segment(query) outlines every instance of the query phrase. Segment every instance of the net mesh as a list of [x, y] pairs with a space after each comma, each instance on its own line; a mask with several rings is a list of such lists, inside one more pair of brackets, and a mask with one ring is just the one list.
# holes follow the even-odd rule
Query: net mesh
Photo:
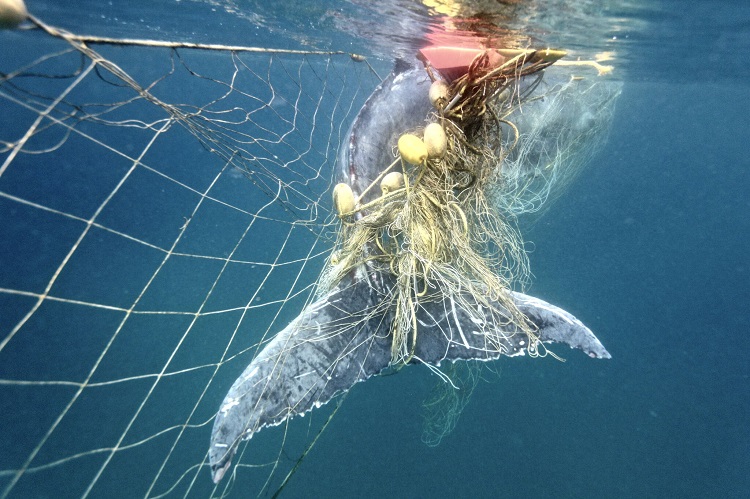
[[[335, 266], [322, 273], [335, 246], [341, 259], [345, 230], [330, 209], [334, 165], [349, 126], [380, 78], [368, 62], [346, 53], [287, 51], [131, 41], [124, 43], [75, 36], [33, 19], [40, 29], [2, 33], [8, 44], [22, 49], [0, 53], [0, 240], [11, 242], [0, 249], [0, 445], [0, 493], [3, 497], [58, 496], [173, 496], [222, 496], [237, 487], [243, 495], [277, 490], [335, 406], [314, 412], [306, 425], [284, 425], [282, 431], [261, 432], [253, 438], [252, 457], [241, 445], [232, 478], [214, 486], [209, 479], [206, 455], [213, 419], [226, 391], [260, 349], [315, 297], [339, 281]], [[564, 70], [524, 88], [510, 85], [512, 96], [489, 103], [493, 120], [463, 137], [459, 128], [452, 132], [456, 179], [437, 200], [435, 184], [424, 191], [422, 218], [435, 226], [427, 236], [394, 224], [425, 259], [403, 258], [405, 276], [441, 276], [451, 289], [464, 287], [466, 274], [498, 292], [527, 277], [522, 240], [515, 230], [515, 215], [537, 211], [573, 177], [601, 143], [620, 86], [581, 80]], [[441, 379], [426, 403], [425, 443], [436, 445], [452, 429], [480, 376], [477, 368], [462, 364], [433, 371]], [[448, 210], [443, 218], [430, 215], [458, 203], [452, 197], [468, 157], [476, 157], [472, 169], [478, 185], [470, 210]], [[455, 234], [464, 229], [467, 243], [460, 255], [462, 273], [434, 247], [456, 250], [456, 237], [436, 246], [434, 234]], [[407, 300], [419, 294], [409, 280], [403, 287]], [[407, 360], [410, 350], [396, 348], [393, 358]], [[400, 242], [393, 230], [380, 244]], [[415, 316], [411, 313], [401, 327], [407, 334]], [[356, 256], [370, 239], [348, 251]]]
[[[23, 48], [0, 55], [0, 240], [5, 242], [0, 253], [0, 439], [0, 488], [2, 497], [63, 496], [151, 496], [204, 496], [224, 494], [234, 481], [213, 488], [205, 460], [213, 418], [226, 390], [267, 338], [287, 324], [307, 302], [335, 237], [330, 224], [330, 187], [337, 149], [355, 114], [380, 79], [370, 66], [345, 54], [249, 52], [182, 48], [98, 45], [50, 37], [38, 31], [2, 33], [7, 42]], [[253, 457], [240, 460], [251, 487], [266, 487], [273, 471], [282, 476], [293, 463], [279, 445], [262, 445], [264, 438], [285, 439], [293, 447], [295, 439], [286, 431], [256, 438]]]

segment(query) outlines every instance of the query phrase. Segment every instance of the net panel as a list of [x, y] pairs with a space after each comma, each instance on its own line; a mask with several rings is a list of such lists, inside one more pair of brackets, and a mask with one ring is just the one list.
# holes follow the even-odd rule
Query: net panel
[[[336, 152], [354, 116], [379, 80], [371, 67], [344, 54], [250, 52], [98, 45], [96, 51], [34, 31], [2, 34], [19, 49], [0, 55], [0, 241], [0, 383], [0, 445], [5, 450], [0, 467], [2, 497], [28, 497], [40, 495], [103, 496], [221, 495], [237, 484], [229, 481], [214, 491], [205, 462], [212, 420], [227, 388], [272, 333], [283, 328], [307, 302], [333, 242], [329, 198]], [[241, 473], [257, 490], [273, 472], [282, 477], [293, 464], [276, 440], [285, 438], [289, 455], [304, 447], [305, 430], [286, 429], [254, 438], [253, 456], [240, 459]]]

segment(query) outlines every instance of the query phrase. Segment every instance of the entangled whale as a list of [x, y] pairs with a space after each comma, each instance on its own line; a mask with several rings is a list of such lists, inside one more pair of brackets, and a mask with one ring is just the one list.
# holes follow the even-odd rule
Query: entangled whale
[[[393, 365], [392, 334], [397, 316], [396, 306], [397, 278], [389, 267], [366, 261], [354, 268], [309, 306], [260, 351], [230, 388], [215, 418], [209, 452], [213, 482], [218, 483], [228, 471], [239, 444], [264, 427], [277, 425], [292, 417], [321, 406], [359, 382], [383, 372]], [[607, 359], [611, 356], [593, 333], [571, 314], [538, 298], [507, 290], [504, 299], [480, 298], [467, 286], [465, 290], [443, 289], [438, 282], [431, 291], [432, 298], [415, 304], [413, 320], [420, 333], [412, 337], [413, 345], [405, 363], [439, 365], [444, 361], [492, 360], [503, 356], [538, 355], [546, 342], [562, 343], [581, 350], [593, 358]], [[370, 96], [353, 123], [338, 160], [338, 178], [350, 186], [363, 204], [375, 199], [377, 192], [365, 192], [378, 175], [382, 166], [394, 160], [392, 151], [399, 134], [422, 123], [433, 108], [427, 94], [432, 82], [423, 67], [399, 62], [393, 72]], [[534, 111], [531, 107], [517, 119], [532, 123]], [[539, 141], [537, 147], [546, 149], [554, 146], [554, 142]], [[531, 84], [521, 81], [518, 89]], [[548, 126], [538, 119], [537, 127]], [[569, 109], [569, 113], [579, 113], [580, 109]], [[535, 175], [532, 168], [523, 175]], [[567, 82], [569, 78], [566, 72], [561, 81]], [[518, 311], [522, 315], [524, 323], [519, 322]]]

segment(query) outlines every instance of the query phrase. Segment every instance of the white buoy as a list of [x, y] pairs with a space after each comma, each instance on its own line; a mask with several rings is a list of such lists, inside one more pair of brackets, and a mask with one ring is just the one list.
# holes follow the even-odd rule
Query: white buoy
[[447, 137], [443, 128], [439, 123], [431, 123], [425, 128], [424, 135], [424, 142], [430, 159], [439, 159], [445, 156], [447, 149]]
[[407, 133], [401, 136], [398, 141], [398, 150], [403, 160], [414, 165], [422, 164], [427, 158], [427, 149], [422, 139], [412, 134]]
[[390, 172], [383, 178], [380, 185], [382, 194], [384, 195], [394, 191], [404, 186], [404, 181], [402, 172]]
[[436, 109], [441, 110], [448, 104], [449, 86], [445, 81], [439, 80], [435, 80], [431, 85], [429, 89], [428, 96], [431, 103]]
[[339, 183], [334, 187], [333, 194], [333, 202], [337, 212], [340, 217], [352, 212], [355, 207], [355, 201], [353, 192], [350, 186], [344, 183]]
[[28, 12], [23, 0], [0, 0], [0, 28], [5, 29], [15, 28], [28, 17]]

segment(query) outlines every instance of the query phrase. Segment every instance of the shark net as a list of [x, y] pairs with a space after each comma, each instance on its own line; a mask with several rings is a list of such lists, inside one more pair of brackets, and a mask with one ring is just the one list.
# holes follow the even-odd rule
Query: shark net
[[[363, 57], [343, 52], [288, 51], [83, 38], [33, 20], [37, 29], [1, 33], [5, 43], [20, 48], [0, 54], [0, 240], [9, 242], [0, 253], [0, 445], [0, 494], [3, 498], [48, 495], [111, 497], [128, 490], [127, 496], [222, 496], [237, 486], [244, 494], [269, 492], [283, 486], [336, 407], [330, 407], [303, 425], [284, 425], [283, 430], [263, 432], [253, 440], [253, 456], [239, 456], [231, 479], [215, 485], [208, 479], [206, 450], [213, 422], [228, 386], [278, 331], [284, 329], [309, 302], [332, 288], [368, 256], [362, 248], [380, 247], [380, 265], [396, 274], [397, 321], [392, 353], [394, 364], [409, 362], [417, 332], [414, 303], [468, 286], [495, 297], [523, 283], [528, 271], [514, 216], [538, 210], [553, 193], [550, 186], [567, 182], [592, 153], [610, 115], [580, 116], [580, 127], [559, 127], [575, 94], [582, 93], [568, 73], [558, 81], [534, 79], [521, 86], [512, 73], [535, 64], [545, 67], [556, 60], [528, 51], [513, 52], [524, 61], [506, 68], [512, 83], [497, 88], [490, 121], [467, 126], [463, 117], [485, 113], [469, 100], [447, 103], [453, 118], [442, 122], [450, 142], [444, 162], [451, 175], [404, 166], [404, 173], [418, 177], [415, 202], [404, 208], [404, 187], [397, 183], [366, 215], [378, 222], [353, 224], [347, 212], [331, 205], [338, 149], [356, 115], [381, 78]], [[440, 386], [430, 396], [424, 442], [435, 446], [451, 429], [479, 378], [476, 370], [447, 366]], [[620, 88], [587, 85], [591, 107], [610, 107]], [[533, 331], [508, 301], [510, 315], [533, 337]], [[500, 172], [491, 167], [497, 160], [508, 166]], [[519, 113], [521, 103], [530, 105], [528, 114]], [[424, 133], [424, 125], [404, 132]], [[540, 88], [545, 97], [530, 97]]]
[[[0, 442], [0, 493], [1, 497], [78, 496], [113, 497], [128, 489], [127, 496], [191, 495], [205, 497], [216, 493], [204, 465], [212, 421], [227, 388], [264, 341], [286, 325], [306, 303], [334, 240], [330, 198], [333, 164], [351, 120], [380, 79], [369, 65], [350, 54], [215, 47], [167, 47], [85, 42], [48, 26], [43, 29], [2, 33], [4, 46], [18, 47], [0, 56], [0, 238], [4, 242], [0, 258]], [[278, 445], [273, 453], [253, 458], [265, 477], [281, 459]]]

